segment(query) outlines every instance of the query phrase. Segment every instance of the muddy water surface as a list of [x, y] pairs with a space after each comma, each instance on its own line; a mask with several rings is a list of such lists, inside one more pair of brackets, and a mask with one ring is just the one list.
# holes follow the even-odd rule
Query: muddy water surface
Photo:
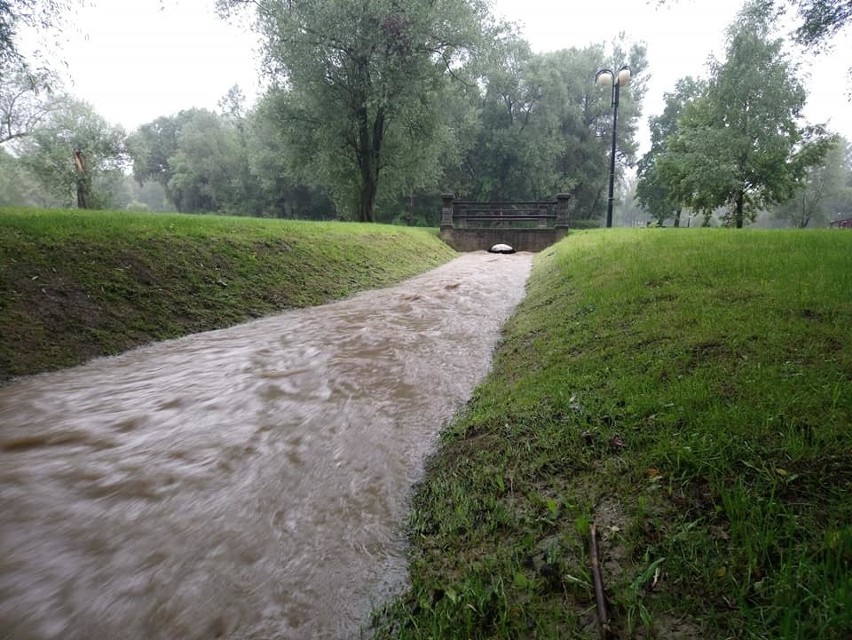
[[408, 489], [421, 470], [439, 428], [454, 414], [484, 375], [501, 326], [523, 294], [532, 256], [474, 253], [393, 288], [365, 293], [352, 299], [156, 345], [66, 371], [23, 379], [0, 390], [0, 639], [356, 638], [370, 606], [405, 578], [400, 531]]

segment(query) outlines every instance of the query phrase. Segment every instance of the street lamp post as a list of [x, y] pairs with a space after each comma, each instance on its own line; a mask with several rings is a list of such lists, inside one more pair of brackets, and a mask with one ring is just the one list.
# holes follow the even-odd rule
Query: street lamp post
[[615, 73], [609, 69], [603, 69], [597, 72], [595, 79], [596, 85], [612, 87], [611, 103], [613, 110], [613, 127], [610, 166], [609, 189], [606, 223], [607, 228], [612, 227], [614, 187], [615, 167], [616, 139], [617, 116], [619, 100], [619, 88], [629, 83], [631, 76], [629, 67], [625, 64]]

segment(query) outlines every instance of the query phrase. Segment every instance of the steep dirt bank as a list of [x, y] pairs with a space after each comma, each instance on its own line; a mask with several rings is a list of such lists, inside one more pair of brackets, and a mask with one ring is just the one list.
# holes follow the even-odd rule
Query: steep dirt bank
[[350, 295], [358, 291], [388, 285], [443, 263], [456, 255], [430, 231], [388, 226], [249, 219], [229, 217], [12, 209], [1, 209], [0, 222], [0, 383], [19, 376], [75, 365], [97, 356], [116, 354], [150, 342], [223, 327], [290, 308], [311, 306]]

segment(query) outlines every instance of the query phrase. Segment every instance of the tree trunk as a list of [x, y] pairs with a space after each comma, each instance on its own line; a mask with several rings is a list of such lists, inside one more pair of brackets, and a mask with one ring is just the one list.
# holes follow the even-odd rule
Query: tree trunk
[[680, 227], [682, 208], [678, 207], [676, 211], [676, 214], [674, 218], [674, 227]]
[[807, 213], [807, 206], [806, 197], [803, 193], [802, 200], [802, 213], [799, 222], [798, 226], [801, 228], [806, 228], [809, 223], [810, 217]]
[[742, 228], [744, 221], [744, 195], [743, 191], [739, 191], [736, 196], [735, 228]]
[[91, 181], [86, 169], [83, 153], [80, 149], [74, 149], [73, 153], [77, 175], [76, 186], [77, 205], [79, 209], [87, 209], [91, 208]]
[[89, 202], [86, 185], [85, 185], [84, 181], [78, 178], [77, 183], [77, 205], [78, 209], [89, 209]]
[[358, 222], [374, 222], [374, 209], [377, 186], [372, 170], [368, 167], [362, 167], [358, 207]]
[[380, 167], [381, 151], [385, 126], [385, 119], [384, 110], [380, 107], [371, 128], [369, 121], [366, 107], [361, 107], [357, 113], [359, 136], [358, 163], [360, 170], [360, 179], [358, 205], [358, 222], [373, 222], [375, 202], [377, 196]]

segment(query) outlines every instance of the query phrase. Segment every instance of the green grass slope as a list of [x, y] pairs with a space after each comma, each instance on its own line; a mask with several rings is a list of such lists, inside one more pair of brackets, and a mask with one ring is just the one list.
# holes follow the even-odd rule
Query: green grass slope
[[839, 231], [779, 232], [710, 230], [609, 230], [576, 233], [537, 257], [526, 298], [508, 325], [491, 373], [465, 411], [446, 432], [411, 502], [411, 588], [374, 617], [378, 638], [600, 638], [589, 548], [592, 523], [597, 532], [612, 638], [754, 638], [847, 639], [852, 633], [852, 233]]
[[15, 209], [0, 209], [0, 380], [77, 364], [96, 356], [114, 354], [149, 342], [227, 326], [285, 309], [320, 304], [365, 289], [388, 285], [452, 259], [455, 253], [429, 231], [389, 226], [250, 219], [229, 217]]

